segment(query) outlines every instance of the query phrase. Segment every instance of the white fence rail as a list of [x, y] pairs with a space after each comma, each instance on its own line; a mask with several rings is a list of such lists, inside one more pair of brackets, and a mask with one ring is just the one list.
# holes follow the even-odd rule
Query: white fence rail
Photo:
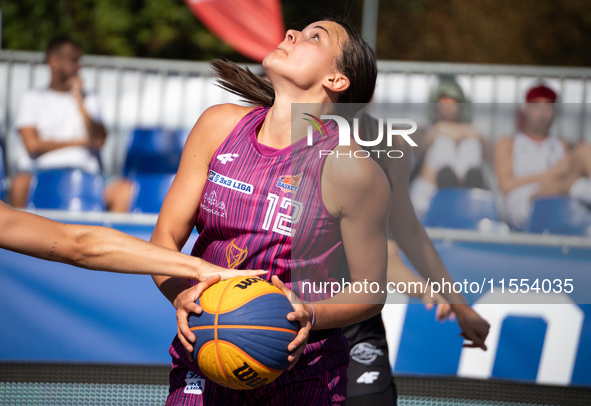
[[[473, 103], [474, 124], [488, 137], [493, 140], [514, 130], [516, 104], [521, 102], [526, 89], [542, 78], [559, 92], [561, 102], [560, 113], [554, 128], [563, 137], [572, 143], [585, 138], [591, 141], [591, 95], [591, 68], [568, 68], [437, 63], [425, 63], [380, 61], [378, 82], [374, 101], [380, 103], [398, 103], [398, 113], [422, 123], [427, 121], [426, 111], [429, 93], [436, 84], [438, 73], [456, 74], [459, 82]], [[126, 136], [133, 127], [162, 126], [166, 128], [185, 128], [187, 133], [201, 113], [212, 104], [238, 101], [236, 97], [213, 85], [210, 66], [205, 62], [95, 56], [83, 56], [81, 73], [85, 89], [99, 93], [103, 119], [109, 131], [109, 138], [102, 152], [103, 163], [107, 174], [118, 174], [122, 165]], [[40, 52], [0, 51], [0, 117], [3, 138], [7, 147], [7, 164], [9, 173], [14, 173], [18, 157], [25, 152], [19, 137], [12, 126], [21, 93], [28, 88], [45, 86], [49, 80], [49, 71]], [[254, 72], [262, 73], [261, 65], [248, 65]]]

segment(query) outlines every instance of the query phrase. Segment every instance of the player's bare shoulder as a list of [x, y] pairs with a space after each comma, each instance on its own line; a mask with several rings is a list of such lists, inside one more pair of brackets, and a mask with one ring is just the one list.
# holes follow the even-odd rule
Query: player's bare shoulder
[[347, 206], [354, 207], [370, 199], [375, 199], [388, 201], [390, 189], [388, 180], [382, 168], [372, 159], [363, 154], [354, 153], [363, 149], [357, 144], [352, 141], [350, 146], [339, 145], [335, 148], [333, 154], [327, 156], [322, 176], [323, 187], [322, 187], [325, 206], [336, 217], [347, 211]]
[[185, 153], [194, 153], [195, 156], [200, 155], [205, 155], [210, 158], [218, 147], [238, 123], [254, 107], [246, 107], [228, 103], [211, 106], [202, 113], [190, 133], [185, 146]]

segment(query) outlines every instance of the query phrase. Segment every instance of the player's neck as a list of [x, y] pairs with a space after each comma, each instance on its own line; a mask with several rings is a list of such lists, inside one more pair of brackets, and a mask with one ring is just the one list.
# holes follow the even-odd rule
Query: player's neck
[[[304, 91], [297, 91], [282, 92], [280, 89], [276, 89], [274, 104], [269, 111], [261, 128], [258, 135], [258, 141], [262, 144], [281, 149], [290, 145], [297, 140], [306, 136], [307, 121], [297, 119], [303, 117], [301, 113], [306, 113], [314, 115], [318, 117], [322, 114], [330, 114], [329, 99], [325, 92], [315, 92], [311, 89]], [[292, 105], [299, 104], [293, 111], [299, 117], [292, 117]]]
[[257, 135], [258, 142], [273, 148], [281, 149], [291, 145], [291, 104], [278, 103], [277, 98], [274, 104], [268, 112], [261, 126]]

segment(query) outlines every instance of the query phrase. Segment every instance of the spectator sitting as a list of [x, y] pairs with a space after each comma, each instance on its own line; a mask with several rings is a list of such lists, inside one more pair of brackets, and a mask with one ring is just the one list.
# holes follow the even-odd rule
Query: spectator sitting
[[481, 168], [483, 157], [484, 139], [477, 129], [469, 123], [471, 119], [468, 102], [461, 88], [452, 76], [442, 76], [439, 85], [430, 98], [432, 110], [431, 117], [432, 126], [423, 132], [422, 141], [418, 141], [420, 152], [425, 151], [423, 162], [418, 175], [411, 185], [410, 194], [416, 213], [420, 219], [424, 218], [438, 189], [439, 188], [461, 186], [482, 188], [484, 184]]
[[[12, 179], [11, 204], [15, 207], [25, 207], [32, 171], [54, 168], [78, 168], [94, 174], [100, 172], [99, 150], [105, 142], [106, 132], [99, 115], [98, 100], [94, 94], [83, 94], [82, 82], [78, 74], [82, 52], [80, 46], [67, 37], [58, 37], [50, 40], [46, 53], [46, 61], [51, 71], [51, 80], [47, 88], [29, 90], [22, 95], [15, 125], [21, 136], [30, 158], [19, 161], [19, 173]], [[132, 183], [122, 179], [111, 181], [105, 190], [105, 204], [110, 211], [126, 212]]]
[[514, 136], [502, 138], [497, 144], [495, 152], [495, 169], [501, 191], [506, 195], [505, 204], [505, 214], [510, 225], [517, 229], [522, 229], [528, 219], [532, 197], [544, 195], [570, 195], [578, 198], [586, 203], [591, 204], [591, 165], [591, 146], [581, 145], [570, 152], [567, 144], [549, 131], [555, 115], [556, 92], [542, 84], [530, 89], [526, 95], [526, 103], [521, 107], [518, 117], [518, 131]]

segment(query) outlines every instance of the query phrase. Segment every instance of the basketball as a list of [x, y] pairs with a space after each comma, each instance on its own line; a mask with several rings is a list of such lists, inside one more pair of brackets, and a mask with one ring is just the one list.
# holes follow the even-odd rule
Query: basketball
[[193, 355], [201, 370], [209, 379], [225, 387], [242, 390], [254, 389], [271, 382], [277, 378], [289, 364], [287, 347], [295, 338], [299, 327], [297, 321], [289, 322], [286, 315], [294, 310], [292, 305], [277, 287], [259, 277], [235, 277], [230, 279], [216, 283], [206, 290], [197, 302], [204, 311], [199, 315], [192, 313], [189, 318], [189, 326], [196, 337]]

